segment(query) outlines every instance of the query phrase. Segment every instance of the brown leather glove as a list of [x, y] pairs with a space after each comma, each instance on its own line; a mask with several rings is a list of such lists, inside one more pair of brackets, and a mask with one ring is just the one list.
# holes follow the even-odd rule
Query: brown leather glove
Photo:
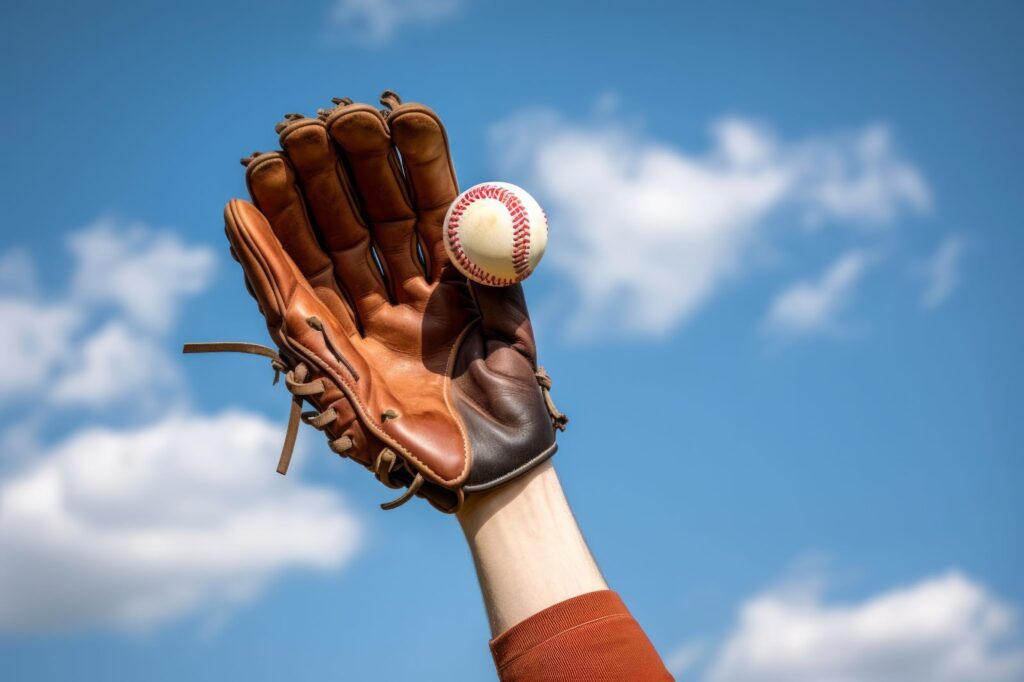
[[[300, 419], [327, 433], [331, 449], [370, 468], [384, 485], [408, 490], [384, 509], [397, 506], [418, 493], [444, 512], [458, 510], [465, 492], [484, 490], [511, 480], [553, 455], [556, 431], [568, 422], [549, 399], [550, 380], [536, 362], [535, 342], [521, 286], [494, 288], [468, 282], [448, 260], [442, 240], [442, 221], [458, 190], [445, 131], [435, 112], [419, 104], [402, 104], [395, 93], [383, 93], [384, 111], [345, 99], [313, 119], [290, 113], [277, 127], [282, 151], [258, 154], [242, 160], [253, 203], [233, 199], [225, 209], [226, 230], [233, 256], [243, 267], [248, 288], [258, 303], [278, 351], [252, 344], [188, 344], [184, 352], [239, 351], [268, 355], [295, 398], [279, 469], [285, 474]], [[316, 410], [301, 413], [303, 400]]]

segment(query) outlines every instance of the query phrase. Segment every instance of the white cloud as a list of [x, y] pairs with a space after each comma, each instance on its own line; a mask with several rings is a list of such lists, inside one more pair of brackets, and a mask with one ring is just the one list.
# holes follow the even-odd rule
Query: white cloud
[[708, 647], [707, 642], [699, 641], [687, 642], [681, 645], [664, 657], [665, 666], [677, 677], [681, 677], [685, 674], [689, 674], [690, 670], [701, 661], [707, 653]]
[[825, 273], [816, 281], [798, 282], [781, 291], [772, 302], [765, 321], [766, 328], [771, 332], [786, 336], [795, 336], [838, 331], [837, 315], [850, 298], [869, 264], [869, 259], [864, 252], [855, 251], [843, 255], [828, 267]]
[[664, 335], [691, 317], [723, 284], [749, 266], [750, 253], [764, 235], [768, 219], [788, 206], [810, 226], [833, 220], [857, 226], [885, 225], [906, 211], [924, 212], [930, 206], [929, 191], [919, 172], [897, 153], [884, 126], [871, 126], [861, 131], [786, 141], [764, 126], [739, 118], [722, 118], [711, 125], [712, 148], [701, 154], [691, 154], [666, 143], [649, 140], [619, 123], [573, 124], [546, 110], [517, 114], [492, 130], [494, 156], [503, 172], [538, 196], [548, 211], [553, 226], [548, 261], [572, 279], [581, 299], [569, 326], [577, 335], [608, 328], [607, 319], [619, 320], [620, 332], [637, 335]]
[[874, 225], [886, 223], [895, 219], [904, 207], [922, 211], [931, 207], [930, 190], [917, 169], [896, 155], [890, 132], [885, 126], [874, 125], [854, 135], [842, 135], [826, 140], [809, 141], [796, 150], [798, 162], [803, 164], [804, 186], [796, 191], [803, 193], [811, 220], [821, 216], [858, 224]]
[[342, 30], [346, 37], [365, 43], [379, 44], [389, 41], [399, 29], [406, 25], [432, 23], [455, 14], [462, 4], [462, 0], [337, 0], [331, 14], [331, 20], [334, 26]]
[[37, 391], [33, 410], [0, 433], [5, 473], [0, 489], [0, 631], [42, 633], [99, 628], [140, 630], [195, 613], [218, 616], [235, 604], [259, 594], [274, 577], [291, 568], [333, 569], [343, 564], [359, 546], [359, 527], [334, 491], [302, 484], [296, 477], [282, 478], [273, 471], [283, 430], [256, 415], [229, 411], [213, 417], [162, 408], [160, 420], [128, 429], [85, 427], [52, 447], [37, 442], [65, 413], [37, 406], [146, 407], [147, 401], [165, 408], [185, 396], [177, 364], [164, 349], [168, 329], [176, 322], [182, 301], [209, 285], [215, 256], [208, 248], [185, 244], [171, 233], [101, 221], [68, 239], [74, 260], [70, 285], [64, 292], [40, 292], [34, 282], [34, 264], [24, 251], [0, 256], [0, 352], [12, 360], [0, 377], [0, 395]]
[[282, 428], [250, 413], [227, 412], [217, 416], [172, 416], [146, 427], [128, 431], [92, 429], [78, 433], [44, 453], [29, 468], [0, 485], [0, 631], [47, 632], [93, 627], [144, 629], [211, 605], [230, 605], [253, 597], [275, 576], [291, 568], [336, 569], [352, 555], [359, 542], [359, 528], [334, 491], [301, 484], [298, 477], [282, 477], [273, 472]]
[[94, 407], [105, 407], [117, 403], [129, 402], [144, 408], [153, 406], [144, 403], [156, 401], [165, 406], [172, 401], [180, 386], [178, 367], [168, 356], [165, 350], [147, 336], [120, 322], [111, 322], [81, 342], [67, 370], [55, 380], [51, 396], [54, 401], [63, 405], [86, 405]]
[[68, 351], [72, 334], [82, 323], [82, 315], [71, 306], [64, 304], [49, 304], [41, 302], [32, 296], [0, 296], [0, 357], [5, 358], [3, 370], [0, 374], [0, 397], [27, 393], [39, 387], [47, 380]]
[[77, 262], [71, 293], [90, 303], [112, 303], [120, 307], [132, 322], [158, 332], [168, 330], [176, 321], [180, 300], [205, 290], [211, 279], [215, 258], [208, 247], [184, 245], [174, 233], [157, 231], [140, 224], [120, 226], [108, 219], [101, 219], [89, 227], [72, 235], [68, 242]]
[[167, 331], [176, 323], [182, 301], [205, 290], [212, 278], [215, 256], [209, 247], [184, 244], [176, 235], [137, 224], [122, 226], [102, 219], [69, 237], [68, 244], [74, 258], [70, 286], [63, 292], [39, 292], [32, 258], [20, 249], [0, 254], [0, 353], [9, 360], [0, 378], [0, 398], [42, 392], [45, 398], [61, 405], [109, 406], [118, 401], [143, 405], [147, 396], [168, 392], [179, 385], [177, 367], [162, 346]]
[[0, 292], [7, 294], [31, 294], [35, 292], [37, 287], [37, 275], [34, 263], [29, 253], [22, 249], [12, 249], [0, 255]]
[[939, 246], [935, 252], [924, 265], [922, 273], [926, 282], [926, 286], [921, 298], [921, 305], [926, 309], [934, 309], [946, 301], [959, 284], [960, 276], [960, 265], [966, 246], [965, 240], [959, 237], [948, 237]]
[[1014, 611], [973, 580], [955, 571], [849, 604], [826, 604], [822, 597], [822, 581], [813, 579], [765, 591], [742, 605], [737, 625], [716, 651], [704, 678], [708, 682], [893, 682], [924, 680], [931, 682], [1009, 682], [1024, 679], [1024, 654]]

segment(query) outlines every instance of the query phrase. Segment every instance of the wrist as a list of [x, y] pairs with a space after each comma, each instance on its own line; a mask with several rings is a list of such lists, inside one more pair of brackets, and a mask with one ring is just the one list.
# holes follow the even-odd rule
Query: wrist
[[526, 618], [548, 607], [581, 594], [608, 589], [584, 541], [551, 462], [546, 463], [497, 489], [468, 496], [458, 516], [476, 565], [493, 633], [497, 635]]
[[479, 529], [487, 520], [496, 516], [505, 517], [529, 512], [532, 502], [537, 502], [539, 498], [549, 498], [556, 488], [560, 493], [560, 485], [550, 459], [526, 473], [505, 484], [490, 490], [468, 494], [456, 515], [464, 531], [468, 534], [474, 529]]

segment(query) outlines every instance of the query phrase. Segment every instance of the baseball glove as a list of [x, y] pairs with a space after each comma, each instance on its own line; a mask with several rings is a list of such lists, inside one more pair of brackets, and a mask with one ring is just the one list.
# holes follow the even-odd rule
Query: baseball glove
[[[300, 420], [326, 433], [332, 451], [368, 467], [385, 486], [406, 489], [400, 497], [381, 506], [390, 510], [418, 494], [443, 511], [456, 512], [466, 494], [498, 486], [537, 465], [555, 453], [555, 429], [564, 429], [567, 420], [549, 398], [550, 379], [536, 361], [536, 346], [521, 286], [487, 287], [468, 281], [449, 261], [442, 240], [442, 219], [458, 191], [446, 133], [437, 115], [422, 104], [403, 104], [394, 92], [383, 93], [384, 110], [342, 98], [313, 118], [291, 113], [277, 126], [282, 150], [243, 158], [251, 203], [233, 199], [225, 208], [226, 231], [233, 257], [241, 264], [249, 291], [255, 297], [277, 350], [246, 343], [186, 344], [184, 352], [236, 351], [266, 355], [294, 398], [278, 472], [286, 473]], [[302, 412], [304, 401], [314, 410]]]

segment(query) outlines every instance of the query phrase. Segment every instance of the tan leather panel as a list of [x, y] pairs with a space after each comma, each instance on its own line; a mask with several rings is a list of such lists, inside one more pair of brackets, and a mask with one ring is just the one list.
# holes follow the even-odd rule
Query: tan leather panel
[[[411, 458], [429, 478], [448, 485], [453, 485], [468, 474], [468, 444], [452, 408], [446, 401], [444, 367], [438, 372], [428, 368], [421, 357], [383, 344], [374, 338], [348, 337], [341, 326], [329, 318], [329, 309], [300, 282], [288, 310], [283, 331], [292, 350], [339, 386], [348, 388], [347, 394], [368, 428], [397, 451]], [[342, 363], [335, 359], [322, 334], [306, 324], [310, 316], [321, 319], [335, 347], [354, 370], [355, 375]], [[398, 418], [385, 420], [383, 415], [391, 409]], [[418, 386], [416, 391], [402, 391], [403, 386]], [[316, 400], [318, 406], [328, 399], [332, 393]]]
[[404, 414], [401, 418], [388, 421], [384, 426], [384, 430], [400, 442], [414, 442], [416, 446], [412, 453], [423, 462], [431, 462], [431, 467], [445, 483], [452, 484], [463, 481], [468, 471], [468, 465], [466, 437], [461, 430], [452, 429], [453, 424], [458, 424], [443, 412], [431, 411], [417, 414]]

